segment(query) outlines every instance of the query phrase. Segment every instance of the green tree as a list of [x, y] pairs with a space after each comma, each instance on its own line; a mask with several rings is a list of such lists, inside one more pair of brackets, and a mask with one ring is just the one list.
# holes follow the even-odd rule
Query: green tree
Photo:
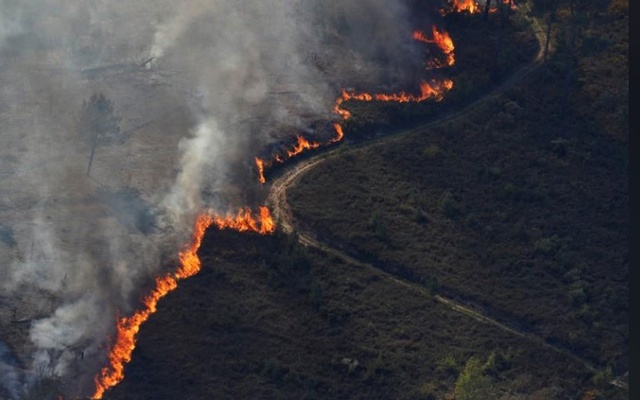
[[474, 356], [467, 361], [463, 370], [456, 381], [454, 395], [456, 400], [486, 400], [495, 398], [495, 388], [490, 378], [485, 373], [485, 367], [478, 358]]

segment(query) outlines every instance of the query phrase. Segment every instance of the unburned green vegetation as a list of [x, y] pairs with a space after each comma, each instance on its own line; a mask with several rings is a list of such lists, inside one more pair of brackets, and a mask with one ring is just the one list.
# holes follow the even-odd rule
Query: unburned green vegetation
[[460, 116], [418, 128], [407, 134], [331, 157], [304, 176], [288, 195], [295, 217], [305, 231], [314, 232], [324, 242], [406, 280], [425, 285], [437, 282], [439, 292], [470, 304], [524, 332], [529, 332], [618, 376], [628, 371], [628, 49], [628, 10], [622, 1], [585, 6], [585, 2], [562, 3], [554, 12], [550, 1], [535, 10], [544, 21], [553, 13], [564, 26], [555, 31], [555, 49], [545, 64], [519, 82], [480, 102]]
[[455, 311], [436, 301], [426, 291], [398, 284], [374, 268], [358, 267], [322, 253], [302, 248], [289, 237], [279, 234], [273, 237], [209, 231], [202, 247], [203, 270], [162, 301], [158, 310], [141, 331], [138, 345], [126, 370], [126, 379], [106, 395], [106, 399], [202, 399], [206, 398], [323, 399], [433, 399], [473, 392], [477, 388], [504, 396], [532, 396], [527, 398], [560, 399], [596, 386], [591, 383], [592, 375], [579, 362]]
[[[528, 21], [515, 13], [490, 15], [486, 22], [480, 17], [450, 14], [443, 20], [456, 43], [457, 65], [446, 73], [457, 83], [444, 101], [419, 104], [344, 103], [354, 116], [345, 126], [346, 136], [359, 145], [343, 148], [306, 173], [287, 195], [300, 231], [337, 250], [330, 254], [300, 245], [295, 235], [258, 236], [210, 230], [200, 251], [204, 269], [161, 302], [158, 311], [143, 328], [124, 381], [104, 397], [110, 399], [288, 398], [293, 399], [626, 399], [629, 393], [610, 382], [628, 371], [628, 37], [628, 2], [562, 1], [549, 0], [533, 3], [533, 10], [543, 23], [554, 22], [552, 49], [545, 64], [524, 73], [520, 69], [536, 51]], [[464, 303], [503, 326], [481, 321], [438, 300], [438, 295]], [[364, 146], [364, 139], [412, 126], [412, 131]], [[349, 263], [334, 255], [341, 251], [363, 262]], [[451, 117], [429, 125], [423, 123], [443, 114]], [[460, 114], [452, 113], [474, 103]]]

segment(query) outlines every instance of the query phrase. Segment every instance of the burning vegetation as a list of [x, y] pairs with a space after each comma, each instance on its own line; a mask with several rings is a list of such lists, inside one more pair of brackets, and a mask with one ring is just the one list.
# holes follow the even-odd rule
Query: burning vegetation
[[142, 324], [153, 314], [157, 311], [157, 305], [158, 301], [176, 288], [179, 280], [188, 278], [198, 273], [201, 268], [201, 263], [197, 253], [207, 228], [213, 225], [220, 229], [230, 229], [242, 232], [253, 232], [263, 235], [274, 233], [275, 225], [268, 207], [260, 207], [256, 216], [250, 208], [241, 209], [234, 215], [214, 215], [209, 212], [202, 213], [197, 218], [195, 223], [191, 242], [179, 255], [180, 265], [175, 272], [158, 277], [155, 281], [155, 287], [150, 294], [142, 300], [142, 308], [131, 316], [120, 318], [117, 323], [115, 340], [108, 354], [109, 364], [103, 368], [95, 377], [95, 391], [91, 399], [102, 399], [106, 390], [118, 384], [124, 377], [124, 366], [131, 361], [131, 356], [136, 344], [136, 338]]
[[[369, 102], [373, 101], [402, 103], [413, 102], [420, 102], [430, 99], [441, 102], [445, 93], [452, 89], [454, 82], [450, 79], [433, 79], [429, 81], [422, 81], [419, 86], [420, 94], [414, 94], [403, 91], [396, 93], [379, 93], [357, 92], [353, 90], [342, 89], [334, 104], [333, 112], [343, 120], [351, 119], [351, 113], [342, 106], [344, 102], [352, 101]], [[434, 59], [427, 61], [428, 69], [440, 68], [455, 65], [454, 51], [455, 47], [452, 39], [448, 33], [439, 29], [433, 24], [432, 29], [433, 39], [428, 38], [421, 30], [414, 31], [412, 36], [414, 40], [430, 44], [435, 44], [447, 58], [445, 62]], [[322, 143], [311, 141], [298, 134], [296, 142], [291, 149], [279, 154], [275, 154], [269, 159], [254, 158], [258, 179], [261, 184], [266, 184], [265, 170], [277, 163], [281, 164], [305, 151], [322, 147]], [[333, 126], [336, 136], [323, 145], [329, 145], [341, 141], [344, 137], [343, 127], [338, 122], [334, 122]]]
[[449, 4], [451, 9], [449, 11], [445, 11], [446, 13], [451, 12], [459, 12], [457, 13], [466, 12], [472, 14], [481, 12], [480, 6], [476, 1], [472, 0], [451, 0]]
[[[142, 308], [129, 317], [122, 317], [117, 322], [115, 339], [108, 354], [109, 363], [94, 377], [95, 389], [91, 399], [102, 399], [105, 392], [123, 380], [125, 365], [131, 361], [132, 352], [135, 348], [137, 335], [142, 324], [157, 311], [157, 304], [159, 300], [177, 288], [178, 281], [195, 275], [200, 271], [201, 263], [197, 253], [205, 233], [210, 226], [214, 226], [221, 230], [228, 229], [240, 232], [252, 232], [262, 235], [272, 234], [275, 230], [275, 225], [268, 207], [260, 206], [256, 213], [249, 207], [239, 209], [235, 214], [215, 215], [210, 212], [204, 212], [197, 217], [194, 227], [191, 242], [179, 255], [180, 265], [176, 271], [156, 278], [154, 290], [142, 300]], [[454, 82], [450, 79], [433, 79], [429, 81], [422, 81], [419, 86], [419, 94], [402, 91], [395, 93], [372, 93], [343, 89], [334, 102], [333, 112], [343, 121], [352, 117], [351, 113], [342, 106], [348, 101], [371, 102], [393, 102], [397, 103], [420, 102], [427, 100], [441, 101], [445, 93], [452, 89]], [[254, 158], [259, 183], [266, 184], [265, 169], [277, 163], [282, 163], [306, 151], [339, 142], [345, 137], [342, 125], [337, 121], [332, 124], [336, 136], [323, 144], [298, 135], [294, 144], [283, 152], [275, 154], [269, 159]], [[431, 31], [433, 38], [429, 38], [421, 31], [414, 31], [413, 39], [426, 43], [435, 44], [447, 58], [445, 63], [435, 60], [430, 61], [430, 65], [439, 67], [452, 66], [455, 62], [453, 41], [447, 33], [433, 26]]]
[[454, 51], [455, 47], [453, 41], [448, 33], [444, 31], [439, 31], [435, 25], [432, 28], [433, 39], [428, 39], [423, 32], [418, 30], [413, 33], [413, 39], [426, 43], [435, 43], [444, 54], [446, 57], [446, 62], [444, 63], [436, 59], [430, 60], [427, 64], [430, 69], [440, 68], [455, 65], [455, 60]]
[[[479, 14], [483, 12], [484, 8], [477, 2], [473, 0], [449, 0], [449, 8], [439, 10], [441, 14], [444, 15], [452, 13], [458, 13]], [[513, 0], [502, 0], [502, 3], [507, 6], [512, 10], [518, 9]], [[494, 13], [499, 9], [492, 4], [486, 12], [490, 13]], [[501, 0], [496, 0], [496, 2], [500, 2]]]

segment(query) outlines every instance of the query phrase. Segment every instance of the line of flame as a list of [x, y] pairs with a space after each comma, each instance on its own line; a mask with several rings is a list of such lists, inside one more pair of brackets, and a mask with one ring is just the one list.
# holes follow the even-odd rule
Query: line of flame
[[434, 98], [437, 102], [443, 100], [443, 95], [453, 87], [453, 81], [449, 79], [444, 79], [441, 81], [434, 80], [430, 83], [424, 81], [420, 83], [420, 94], [416, 95], [402, 91], [398, 93], [386, 94], [381, 93], [373, 94], [364, 92], [360, 93], [343, 89], [341, 95], [336, 101], [334, 106], [334, 110], [337, 114], [341, 115], [343, 119], [347, 119], [351, 117], [351, 113], [341, 107], [343, 102], [351, 100], [365, 101], [367, 102], [377, 100], [375, 101], [396, 102], [400, 103], [411, 102], [421, 102], [430, 98]]
[[[453, 81], [445, 78], [443, 81], [421, 82], [420, 87], [420, 95], [414, 95], [403, 92], [388, 94], [357, 93], [343, 89], [340, 96], [336, 100], [332, 111], [343, 120], [351, 118], [351, 113], [342, 107], [342, 103], [349, 100], [368, 101], [403, 102], [420, 102], [432, 97], [437, 101], [441, 101], [445, 92], [449, 91], [453, 86]], [[271, 160], [262, 159], [254, 157], [259, 183], [266, 184], [265, 169], [276, 163], [283, 163], [288, 160], [307, 150], [318, 148], [322, 145], [317, 142], [311, 142], [299, 134], [295, 146], [290, 150], [286, 150], [286, 155], [274, 154]], [[428, 39], [421, 30], [413, 32], [413, 39], [429, 43], [435, 43], [447, 57], [446, 65], [440, 65], [436, 59], [430, 65], [435, 68], [454, 65], [455, 60], [453, 51], [455, 47], [451, 38], [447, 32], [438, 30], [434, 24], [432, 28], [434, 39]], [[326, 144], [331, 144], [341, 141], [344, 137], [343, 127], [336, 121], [333, 125], [337, 135]]]
[[235, 215], [215, 216], [213, 218], [213, 223], [220, 229], [230, 229], [242, 232], [252, 231], [263, 235], [273, 233], [275, 230], [275, 224], [268, 208], [263, 206], [259, 207], [259, 215], [255, 216], [250, 208], [241, 208]]
[[142, 324], [153, 314], [157, 311], [157, 305], [158, 301], [176, 288], [179, 280], [188, 278], [198, 273], [201, 268], [201, 262], [197, 254], [207, 228], [213, 224], [220, 229], [234, 229], [240, 231], [254, 231], [261, 234], [269, 234], [274, 232], [275, 226], [268, 207], [259, 207], [259, 215], [255, 217], [249, 208], [239, 210], [236, 215], [221, 216], [206, 212], [199, 215], [196, 220], [191, 242], [184, 250], [179, 252], [180, 265], [174, 273], [161, 276], [155, 279], [155, 287], [150, 294], [143, 299], [143, 307], [132, 315], [128, 317], [123, 317], [118, 320], [116, 327], [116, 339], [108, 355], [109, 363], [94, 377], [95, 391], [91, 398], [95, 400], [102, 399], [105, 391], [121, 382], [124, 377], [124, 365], [130, 362], [132, 353], [135, 348], [137, 335]]
[[259, 182], [263, 184], [267, 182], [264, 173], [265, 168], [274, 164], [275, 163], [283, 163], [287, 160], [296, 156], [302, 152], [320, 147], [320, 143], [308, 140], [302, 136], [298, 134], [296, 142], [293, 146], [293, 148], [285, 151], [286, 155], [275, 154], [272, 160], [266, 160], [255, 157], [254, 161], [257, 169]]
[[[351, 100], [364, 101], [370, 101], [395, 102], [401, 103], [410, 102], [421, 102], [430, 98], [440, 101], [443, 99], [443, 95], [453, 87], [453, 81], [449, 79], [444, 79], [441, 81], [434, 80], [430, 83], [424, 81], [420, 83], [420, 94], [416, 95], [404, 92], [385, 94], [381, 93], [375, 94], [365, 93], [357, 93], [343, 89], [340, 96], [336, 100], [332, 111], [344, 120], [351, 118], [351, 113], [342, 107], [343, 102]], [[292, 150], [287, 150], [285, 155], [275, 154], [271, 160], [267, 160], [256, 157], [254, 160], [257, 169], [259, 182], [263, 184], [267, 182], [264, 174], [264, 170], [275, 163], [282, 163], [291, 158], [307, 150], [317, 148], [322, 145], [317, 142], [311, 142], [299, 135], [297, 141]], [[336, 121], [333, 125], [336, 135], [327, 144], [335, 143], [341, 141], [344, 137], [343, 127]]]

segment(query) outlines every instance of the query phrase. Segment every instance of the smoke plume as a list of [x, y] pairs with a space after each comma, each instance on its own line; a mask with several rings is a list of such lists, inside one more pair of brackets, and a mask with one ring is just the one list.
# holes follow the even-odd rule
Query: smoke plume
[[[0, 397], [20, 398], [42, 376], [59, 377], [65, 395], [90, 395], [95, 374], [106, 362], [106, 349], [118, 315], [130, 315], [156, 273], [171, 267], [181, 243], [186, 243], [195, 215], [205, 207], [222, 213], [259, 202], [265, 192], [256, 179], [252, 158], [302, 133], [330, 137], [333, 101], [344, 86], [389, 91], [415, 84], [414, 75], [422, 66], [418, 47], [411, 39], [410, 14], [404, 2], [381, 0], [210, 0], [121, 2], [102, 0], [0, 0], [0, 269], [0, 337], [6, 345], [0, 346]], [[93, 94], [102, 94], [112, 106], [112, 118], [119, 126], [96, 135], [85, 123]]]

